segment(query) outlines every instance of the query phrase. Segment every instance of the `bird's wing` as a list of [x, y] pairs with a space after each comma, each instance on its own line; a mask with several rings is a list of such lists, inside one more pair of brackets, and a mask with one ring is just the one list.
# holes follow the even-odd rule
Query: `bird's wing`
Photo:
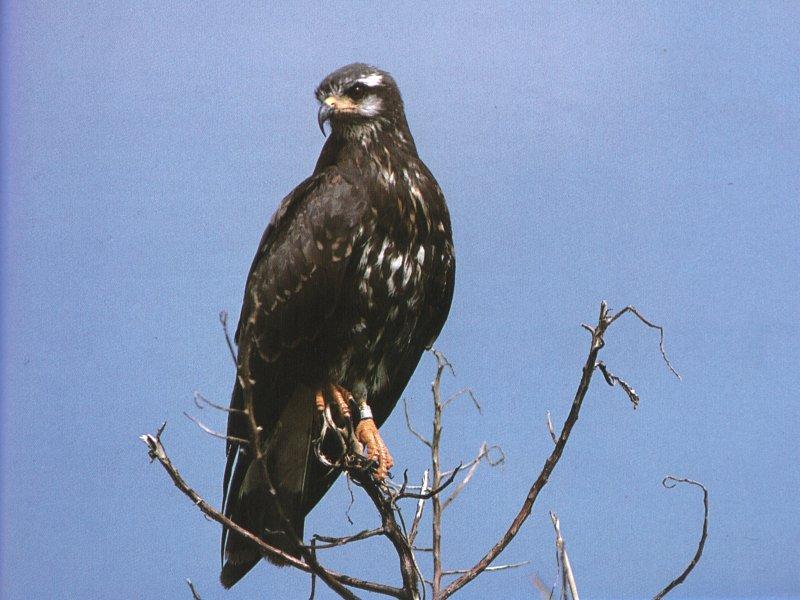
[[[336, 308], [341, 290], [341, 283], [360, 237], [359, 223], [367, 206], [365, 193], [346, 181], [336, 169], [329, 168], [303, 182], [283, 200], [263, 236], [249, 273], [236, 338], [240, 355], [248, 344], [258, 375], [274, 380], [277, 384], [258, 382], [255, 393], [256, 415], [266, 434], [283, 410], [293, 391], [275, 388], [281, 383], [280, 371], [285, 367], [282, 357], [301, 343], [314, 340]], [[223, 487], [223, 506], [228, 513], [230, 501], [238, 492], [245, 471], [234, 466], [240, 451], [237, 443], [229, 440]], [[228, 422], [228, 436], [248, 439], [248, 424], [239, 411], [243, 408], [244, 397], [237, 380], [233, 391]]]

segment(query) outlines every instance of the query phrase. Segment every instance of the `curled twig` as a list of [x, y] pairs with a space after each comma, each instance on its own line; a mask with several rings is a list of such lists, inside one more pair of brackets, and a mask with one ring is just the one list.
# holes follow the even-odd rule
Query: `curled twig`
[[660, 334], [659, 349], [663, 359], [671, 372], [673, 373], [678, 380], [682, 379], [681, 375], [675, 370], [666, 354], [664, 347], [664, 329], [663, 327], [653, 323], [646, 318], [632, 305], [628, 305], [609, 318], [608, 326], [610, 325], [615, 321], [625, 314], [629, 312], [633, 314], [644, 324], [648, 327], [658, 330]]
[[[488, 464], [493, 467], [500, 465], [504, 462], [505, 456], [499, 446], [490, 446], [484, 441], [477, 456], [464, 467], [468, 469], [465, 477], [442, 503], [441, 508], [443, 512], [458, 496], [461, 492], [469, 483], [481, 461], [484, 457]], [[490, 453], [493, 448], [500, 452], [500, 457], [494, 461], [491, 458]]]
[[605, 380], [609, 386], [613, 387], [617, 384], [623, 389], [629, 398], [632, 404], [634, 409], [636, 409], [640, 401], [639, 397], [635, 390], [625, 381], [609, 371], [603, 361], [598, 361], [596, 365], [601, 372]]
[[[593, 327], [585, 324], [581, 326], [591, 334], [589, 352], [582, 370], [582, 375], [569, 412], [554, 447], [536, 479], [531, 486], [521, 507], [504, 534], [471, 569], [449, 584], [439, 595], [439, 600], [448, 598], [475, 578], [490, 566], [497, 556], [508, 546], [530, 514], [535, 502], [561, 457], [566, 444], [577, 420], [597, 363], [598, 354], [605, 344], [604, 335], [611, 324], [627, 312], [632, 312], [648, 327], [659, 329], [661, 336], [660, 348], [664, 359], [671, 371], [678, 376], [669, 362], [663, 349], [663, 328], [650, 322], [631, 306], [625, 308], [611, 316], [606, 303], [602, 301], [597, 324]], [[434, 542], [434, 556], [438, 547]], [[438, 582], [434, 572], [434, 583]]]
[[665, 488], [670, 489], [674, 488], [678, 483], [685, 483], [699, 487], [703, 492], [704, 514], [702, 532], [697, 549], [691, 561], [680, 575], [670, 582], [667, 586], [654, 596], [654, 600], [659, 600], [665, 596], [684, 581], [694, 568], [702, 556], [708, 532], [709, 496], [707, 488], [702, 484], [697, 481], [685, 478], [680, 478], [672, 476], [667, 476], [662, 480], [662, 484]]

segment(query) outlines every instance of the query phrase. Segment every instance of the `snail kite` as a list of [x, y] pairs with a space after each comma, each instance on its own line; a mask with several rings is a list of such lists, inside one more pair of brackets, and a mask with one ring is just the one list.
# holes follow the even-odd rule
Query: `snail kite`
[[[423, 353], [436, 339], [448, 315], [453, 293], [455, 268], [450, 219], [441, 189], [417, 153], [396, 83], [388, 73], [366, 64], [350, 64], [328, 75], [317, 88], [319, 127], [329, 122], [331, 130], [312, 175], [285, 197], [264, 233], [249, 272], [237, 332], [239, 375], [246, 360], [255, 419], [260, 429], [267, 474], [277, 493], [277, 499], [270, 496], [261, 465], [255, 465], [248, 444], [229, 439], [223, 486], [224, 515], [289, 554], [299, 557], [299, 551], [285, 531], [287, 521], [302, 540], [304, 519], [337, 478], [338, 471], [323, 464], [314, 453], [313, 442], [319, 437], [326, 404], [357, 420], [356, 435], [375, 464], [375, 479], [386, 478], [393, 461], [377, 429], [391, 413]], [[226, 529], [222, 531], [222, 585], [230, 588], [263, 557], [254, 544]], [[250, 428], [243, 412], [245, 394], [238, 376], [233, 391], [228, 426], [230, 438], [249, 438]]]

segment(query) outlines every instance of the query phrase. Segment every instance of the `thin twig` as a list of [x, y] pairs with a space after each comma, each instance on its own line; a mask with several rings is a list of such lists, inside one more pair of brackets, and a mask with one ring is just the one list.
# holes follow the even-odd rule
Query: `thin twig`
[[[520, 567], [525, 565], [530, 564], [530, 560], [520, 562], [493, 566], [487, 567], [484, 572], [494, 572], [512, 569]], [[458, 570], [446, 570], [442, 572], [442, 576], [448, 576], [464, 574], [468, 572], [468, 569], [462, 569]]]
[[609, 371], [603, 361], [598, 361], [596, 366], [601, 372], [605, 380], [609, 386], [613, 387], [618, 384], [624, 391], [635, 409], [639, 406], [640, 399], [635, 390], [625, 381]]
[[398, 492], [395, 496], [395, 500], [407, 498], [427, 500], [427, 499], [436, 498], [440, 493], [442, 491], [452, 484], [458, 472], [463, 468], [460, 464], [459, 466], [455, 468], [447, 479], [436, 488], [432, 488], [425, 492], [417, 493], [402, 491]]
[[461, 492], [469, 483], [479, 464], [481, 459], [488, 454], [489, 448], [486, 442], [483, 442], [476, 458], [472, 461], [465, 477], [464, 478], [444, 501], [442, 504], [442, 511], [446, 510], [458, 496]]
[[[432, 488], [437, 491], [441, 486], [440, 445], [442, 434], [442, 417], [441, 378], [448, 365], [452, 374], [454, 368], [440, 351], [432, 350], [437, 362], [435, 378], [431, 385], [434, 409], [433, 426], [431, 441], [431, 460]], [[442, 523], [442, 510], [441, 500], [438, 493], [432, 495], [432, 541], [433, 577], [431, 585], [434, 599], [438, 600], [440, 596], [442, 575], [441, 527]], [[455, 477], [456, 469], [451, 477], [451, 481]]]
[[235, 366], [237, 365], [236, 352], [228, 330], [228, 315], [227, 311], [223, 310], [219, 312], [219, 321], [223, 329], [224, 336], [229, 350], [229, 352]]
[[[167, 423], [163, 423], [155, 435], [146, 434], [139, 437], [148, 447], [148, 453], [151, 459], [158, 461], [170, 477], [177, 488], [192, 501], [195, 506], [205, 515], [258, 546], [260, 551], [305, 572], [311, 572], [315, 567], [318, 571], [324, 571], [328, 576], [345, 585], [398, 598], [407, 598], [405, 590], [386, 585], [362, 580], [325, 569], [317, 564], [314, 567], [272, 546], [219, 512], [200, 496], [183, 478], [172, 463], [161, 441], [161, 436]], [[356, 598], [348, 589], [348, 598]]]
[[[282, 503], [274, 486], [267, 466], [265, 451], [261, 438], [262, 427], [257, 423], [253, 390], [255, 382], [250, 369], [251, 355], [253, 344], [246, 344], [237, 364], [237, 378], [242, 389], [244, 398], [244, 413], [250, 431], [249, 448], [253, 459], [253, 463], [259, 467], [261, 478], [265, 485], [267, 491], [273, 502], [282, 525], [282, 530], [294, 546], [298, 548], [304, 560], [317, 575], [338, 595], [349, 600], [353, 600], [357, 597], [319, 564], [314, 553], [305, 547], [283, 508]], [[223, 310], [220, 314], [220, 320], [228, 340], [227, 329], [227, 315]]]
[[202, 600], [202, 597], [200, 596], [193, 583], [190, 579], [186, 579], [186, 582], [192, 594], [193, 600]]
[[554, 444], [557, 444], [557, 439], [552, 422], [551, 418], [551, 414], [549, 410], [546, 413], [547, 425], [550, 436]]
[[198, 419], [185, 411], [182, 413], [202, 430], [213, 437], [242, 444], [249, 444], [248, 440], [234, 436], [226, 435], [213, 430], [208, 427]]
[[[550, 476], [561, 457], [572, 430], [578, 419], [583, 402], [596, 367], [597, 357], [605, 343], [603, 337], [609, 326], [625, 312], [634, 312], [646, 325], [660, 330], [663, 338], [663, 329], [647, 321], [632, 307], [628, 307], [613, 316], [609, 315], [607, 304], [602, 301], [597, 325], [593, 328], [582, 323], [582, 327], [591, 333], [590, 349], [582, 371], [582, 376], [575, 394], [570, 411], [562, 428], [559, 438], [528, 493], [519, 511], [505, 533], [494, 545], [470, 570], [448, 585], [441, 593], [436, 595], [437, 600], [443, 600], [452, 595], [483, 572], [508, 545], [527, 519], [539, 494], [548, 481]], [[661, 343], [662, 355], [670, 368], [675, 373], [667, 360]], [[436, 546], [434, 542], [434, 556], [436, 553]], [[436, 581], [434, 572], [434, 584]]]
[[560, 523], [558, 517], [554, 512], [550, 511], [550, 517], [553, 524], [556, 536], [556, 547], [562, 574], [562, 595], [566, 595], [566, 590], [569, 589], [570, 595], [572, 600], [579, 600], [577, 587], [572, 569], [560, 528]]
[[203, 394], [196, 390], [193, 395], [194, 404], [201, 410], [205, 409], [204, 404], [222, 412], [233, 413], [239, 413], [244, 412], [240, 409], [225, 407], [215, 403], [207, 399]]
[[466, 395], [470, 398], [472, 402], [479, 414], [482, 414], [482, 408], [478, 402], [473, 390], [470, 388], [464, 388], [459, 390], [454, 393], [443, 402], [443, 408], [447, 408], [447, 406], [455, 400], [462, 396]]
[[629, 305], [618, 312], [610, 319], [609, 325], [628, 312], [630, 312], [636, 316], [640, 321], [650, 328], [656, 329], [660, 332], [659, 349], [662, 357], [669, 369], [675, 376], [678, 380], [682, 380], [682, 376], [674, 369], [664, 349], [664, 328], [651, 322], [646, 318], [633, 306]]
[[[351, 536], [337, 537], [330, 537], [317, 534], [313, 534], [311, 547], [316, 550], [333, 548], [345, 545], [349, 543], [358, 541], [385, 534], [383, 527], [374, 529], [365, 530]], [[320, 541], [324, 544], [316, 544], [316, 541]]]
[[[494, 467], [501, 465], [505, 462], [506, 457], [504, 452], [499, 445], [494, 444], [494, 445], [488, 447], [488, 451], [486, 455], [479, 458], [476, 458], [464, 464], [460, 464], [456, 469], [462, 470], [471, 468], [476, 461], [481, 459], [485, 459], [489, 466]], [[441, 477], [449, 477], [453, 471], [453, 469], [441, 472]], [[491, 456], [492, 451], [496, 451], [499, 455], [498, 457], [493, 459]]]
[[[425, 498], [420, 497], [418, 501], [415, 513], [408, 536], [409, 543], [412, 547], [418, 532], [418, 528], [423, 515]], [[428, 484], [429, 471], [426, 469], [423, 473], [421, 488], [420, 487], [422, 493], [426, 492]]]
[[667, 476], [662, 480], [662, 484], [665, 488], [672, 489], [679, 483], [685, 483], [696, 486], [702, 489], [703, 493], [704, 513], [702, 532], [697, 549], [691, 561], [681, 574], [667, 585], [664, 589], [654, 596], [654, 600], [659, 600], [665, 596], [676, 587], [684, 582], [684, 581], [697, 564], [702, 556], [708, 532], [709, 496], [707, 488], [702, 484], [694, 480], [671, 476]]
[[430, 448], [431, 446], [431, 442], [425, 438], [419, 433], [415, 430], [412, 424], [408, 410], [407, 402], [405, 398], [403, 398], [403, 403], [404, 411], [407, 427], [409, 430], [417, 439]]
[[[311, 575], [311, 584], [310, 591], [309, 600], [315, 600], [316, 584], [316, 574], [312, 570]], [[316, 546], [315, 544], [316, 540], [312, 537], [311, 544], [311, 552], [314, 557], [316, 557]]]

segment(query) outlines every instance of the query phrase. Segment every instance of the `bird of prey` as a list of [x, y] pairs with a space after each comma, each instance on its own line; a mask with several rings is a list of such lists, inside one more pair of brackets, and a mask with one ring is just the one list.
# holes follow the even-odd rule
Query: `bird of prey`
[[[387, 72], [365, 64], [351, 64], [329, 74], [316, 89], [319, 128], [329, 122], [330, 132], [311, 176], [284, 198], [263, 235], [248, 275], [236, 337], [239, 374], [246, 359], [251, 384], [248, 391], [237, 376], [228, 421], [227, 463], [223, 483], [223, 508], [225, 516], [290, 555], [301, 556], [294, 540], [302, 539], [304, 519], [340, 474], [317, 458], [313, 446], [320, 434], [325, 406], [356, 420], [356, 435], [375, 464], [374, 478], [385, 479], [393, 460], [377, 429], [393, 409], [423, 353], [437, 338], [449, 313], [454, 287], [455, 263], [449, 214], [440, 186], [419, 156], [408, 126], [398, 85]], [[263, 557], [255, 544], [224, 528], [222, 536], [222, 585], [232, 587]], [[246, 392], [251, 394], [254, 417], [260, 431], [268, 478], [278, 497], [270, 496], [263, 465], [256, 465], [247, 440], [251, 430], [243, 410]], [[287, 520], [295, 535], [286, 534]]]

